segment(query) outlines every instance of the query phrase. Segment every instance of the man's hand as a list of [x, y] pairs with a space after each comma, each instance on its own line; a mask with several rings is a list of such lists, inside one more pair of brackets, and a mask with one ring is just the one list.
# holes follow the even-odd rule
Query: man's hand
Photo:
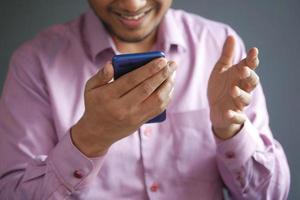
[[233, 61], [235, 42], [233, 37], [229, 35], [224, 45], [221, 57], [215, 66], [210, 77], [208, 85], [208, 98], [210, 106], [210, 116], [213, 130], [217, 137], [223, 139], [227, 139], [235, 135], [241, 128], [246, 119], [243, 109], [251, 103], [251, 96], [250, 92], [253, 91], [259, 82], [259, 77], [254, 71], [259, 64], [258, 55], [258, 49], [254, 48], [250, 49], [246, 58], [241, 61], [237, 64], [233, 65]]
[[73, 142], [82, 153], [89, 157], [95, 157], [104, 154], [113, 143], [131, 134], [139, 128], [144, 123], [162, 112], [166, 107], [170, 101], [173, 84], [171, 77], [176, 68], [175, 62], [169, 62], [164, 58], [159, 58], [138, 69], [131, 72], [121, 77], [117, 80], [110, 82], [113, 77], [113, 68], [111, 63], [107, 63], [101, 71], [100, 71], [87, 82], [85, 90], [85, 111], [79, 122], [72, 127], [71, 134]]

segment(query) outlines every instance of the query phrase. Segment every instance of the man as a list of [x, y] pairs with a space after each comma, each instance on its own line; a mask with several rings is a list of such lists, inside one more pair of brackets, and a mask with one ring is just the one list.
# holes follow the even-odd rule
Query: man
[[[185, 12], [169, 9], [172, 0], [89, 0], [91, 9], [77, 19], [66, 24], [54, 26], [42, 32], [34, 39], [26, 43], [14, 53], [1, 99], [0, 110], [0, 139], [1, 156], [0, 177], [0, 199], [183, 199], [223, 199], [222, 187], [226, 187], [232, 199], [287, 199], [290, 180], [288, 165], [283, 150], [278, 142], [273, 138], [268, 125], [268, 116], [263, 93], [255, 69], [258, 65], [258, 50], [253, 48], [245, 55], [243, 43], [230, 27]], [[113, 55], [121, 53], [146, 52], [151, 50], [160, 50], [166, 53], [166, 59], [157, 59], [113, 82], [113, 69], [110, 61]], [[145, 124], [148, 120], [160, 113], [167, 108], [167, 120], [161, 123]]]

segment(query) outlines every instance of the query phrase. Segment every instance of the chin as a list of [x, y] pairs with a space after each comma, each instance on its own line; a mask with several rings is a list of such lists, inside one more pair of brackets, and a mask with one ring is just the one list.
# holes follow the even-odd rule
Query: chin
[[137, 36], [133, 36], [117, 35], [115, 33], [116, 38], [120, 40], [121, 41], [129, 43], [138, 43], [143, 41], [151, 34]]
[[110, 33], [113, 35], [114, 35], [114, 37], [123, 42], [130, 43], [137, 43], [141, 42], [145, 40], [149, 37], [151, 36], [154, 31], [151, 31], [151, 32], [140, 34], [127, 33], [125, 34], [113, 32]]
[[149, 37], [153, 36], [153, 34], [157, 29], [157, 27], [153, 28], [153, 29], [146, 32], [144, 31], [140, 33], [126, 32], [128, 33], [122, 33], [122, 31], [112, 31], [111, 29], [111, 32], [118, 40], [129, 43], [137, 43], [141, 42], [145, 40]]

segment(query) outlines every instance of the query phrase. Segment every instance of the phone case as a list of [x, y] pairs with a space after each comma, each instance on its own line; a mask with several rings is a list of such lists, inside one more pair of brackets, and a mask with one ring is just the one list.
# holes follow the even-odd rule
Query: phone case
[[[150, 52], [142, 53], [126, 54], [116, 55], [112, 58], [112, 62], [114, 70], [114, 78], [115, 80], [122, 76], [123, 75], [136, 69], [143, 66], [154, 59], [162, 57], [166, 57], [164, 53], [160, 51], [154, 51]], [[166, 111], [163, 111], [161, 114], [155, 117], [147, 122], [145, 123], [152, 123], [163, 122], [166, 118]]]

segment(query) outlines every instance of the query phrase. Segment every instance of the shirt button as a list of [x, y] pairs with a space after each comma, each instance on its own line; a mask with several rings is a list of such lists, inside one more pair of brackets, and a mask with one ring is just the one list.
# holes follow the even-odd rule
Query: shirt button
[[225, 155], [228, 159], [232, 159], [235, 158], [235, 153], [231, 151], [227, 152]]
[[152, 128], [148, 127], [146, 127], [144, 131], [145, 136], [149, 136], [147, 137], [151, 136], [152, 132]]
[[150, 188], [151, 191], [153, 192], [157, 192], [159, 188], [158, 184], [157, 183], [153, 183], [151, 187]]
[[75, 170], [73, 174], [74, 177], [80, 179], [83, 177], [83, 172], [80, 170]]
[[247, 189], [246, 187], [245, 190], [244, 189], [243, 194], [247, 194], [249, 191], [248, 187]]
[[45, 160], [46, 162], [47, 156], [45, 155], [39, 155], [34, 158], [37, 165], [40, 166], [45, 165]]

